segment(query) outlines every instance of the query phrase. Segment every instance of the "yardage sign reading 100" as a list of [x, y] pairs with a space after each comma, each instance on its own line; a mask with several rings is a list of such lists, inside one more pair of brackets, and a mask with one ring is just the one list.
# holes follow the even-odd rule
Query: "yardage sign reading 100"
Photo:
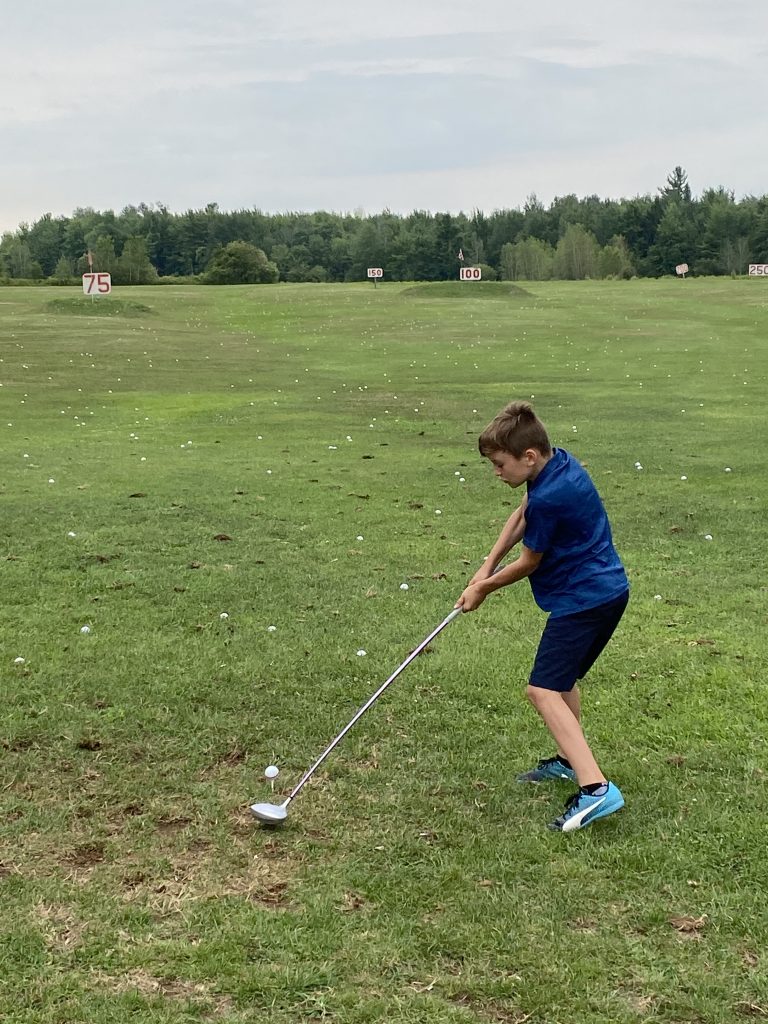
[[748, 276], [763, 276], [768, 277], [768, 264], [750, 264], [748, 270]]
[[84, 294], [92, 296], [109, 294], [112, 288], [111, 279], [111, 274], [104, 272], [99, 273], [88, 273], [84, 274], [82, 280]]
[[460, 280], [467, 281], [480, 281], [482, 276], [482, 272], [480, 267], [462, 267], [460, 270]]

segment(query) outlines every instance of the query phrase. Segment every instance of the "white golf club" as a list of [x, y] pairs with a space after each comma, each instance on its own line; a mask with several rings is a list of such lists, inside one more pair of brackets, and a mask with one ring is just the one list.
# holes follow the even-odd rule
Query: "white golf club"
[[462, 608], [454, 608], [451, 612], [431, 634], [416, 648], [358, 711], [304, 775], [290, 794], [282, 804], [256, 803], [250, 806], [250, 811], [260, 821], [267, 824], [279, 824], [286, 819], [288, 806], [331, 752], [361, 717], [378, 699], [397, 677], [427, 646], [446, 626], [462, 613]]

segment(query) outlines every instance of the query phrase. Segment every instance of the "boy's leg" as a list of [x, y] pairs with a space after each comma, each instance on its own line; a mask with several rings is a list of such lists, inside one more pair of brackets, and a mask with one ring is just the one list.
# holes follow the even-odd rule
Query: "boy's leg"
[[[580, 696], [578, 685], [575, 685], [572, 690], [561, 694], [562, 698], [578, 722], [580, 722], [581, 707]], [[558, 754], [564, 757], [568, 760], [567, 756], [563, 750], [558, 747]]]
[[[548, 620], [541, 638], [528, 686], [528, 696], [547, 725], [558, 746], [558, 754], [571, 764], [581, 785], [590, 785], [604, 780], [580, 727], [581, 702], [577, 681], [586, 674], [611, 637], [626, 607], [628, 593], [603, 606], [581, 613]], [[573, 751], [576, 761], [572, 760], [569, 749]]]
[[562, 693], [562, 697], [565, 702], [573, 714], [577, 721], [580, 721], [581, 713], [580, 691], [577, 683], [570, 691]]
[[555, 741], [560, 752], [566, 757], [576, 774], [580, 787], [607, 782], [601, 771], [586, 741], [578, 719], [566, 699], [567, 694], [528, 684], [527, 695], [544, 721]]

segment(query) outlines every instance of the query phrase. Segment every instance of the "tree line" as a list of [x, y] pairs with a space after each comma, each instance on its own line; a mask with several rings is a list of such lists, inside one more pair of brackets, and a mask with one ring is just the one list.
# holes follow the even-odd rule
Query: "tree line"
[[750, 262], [768, 263], [768, 196], [737, 199], [724, 187], [710, 188], [694, 198], [684, 169], [676, 167], [656, 194], [616, 200], [566, 195], [546, 206], [532, 194], [521, 208], [456, 214], [416, 211], [403, 216], [387, 211], [371, 216], [326, 212], [269, 214], [257, 209], [223, 212], [216, 204], [176, 214], [162, 204], [128, 206], [119, 213], [80, 208], [67, 218], [47, 215], [0, 238], [0, 284], [26, 280], [72, 285], [90, 268], [111, 273], [116, 284], [170, 283], [191, 280], [207, 283], [358, 281], [366, 278], [368, 266], [382, 267], [388, 280], [436, 281], [457, 278], [460, 251], [467, 265], [482, 266], [484, 279], [519, 280], [654, 277], [673, 273], [677, 264], [688, 263], [691, 273], [701, 275], [744, 275]]

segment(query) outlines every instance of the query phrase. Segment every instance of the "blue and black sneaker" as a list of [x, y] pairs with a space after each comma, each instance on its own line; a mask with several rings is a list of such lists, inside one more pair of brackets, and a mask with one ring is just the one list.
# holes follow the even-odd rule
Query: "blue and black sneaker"
[[565, 832], [573, 831], [586, 827], [596, 820], [609, 815], [621, 809], [624, 805], [624, 800], [619, 788], [611, 782], [607, 782], [595, 792], [588, 793], [581, 789], [570, 797], [567, 802], [563, 814], [548, 824], [548, 829]]
[[548, 780], [555, 780], [576, 781], [576, 775], [571, 767], [563, 763], [559, 756], [541, 759], [534, 768], [517, 776], [516, 781], [520, 783], [537, 783]]

